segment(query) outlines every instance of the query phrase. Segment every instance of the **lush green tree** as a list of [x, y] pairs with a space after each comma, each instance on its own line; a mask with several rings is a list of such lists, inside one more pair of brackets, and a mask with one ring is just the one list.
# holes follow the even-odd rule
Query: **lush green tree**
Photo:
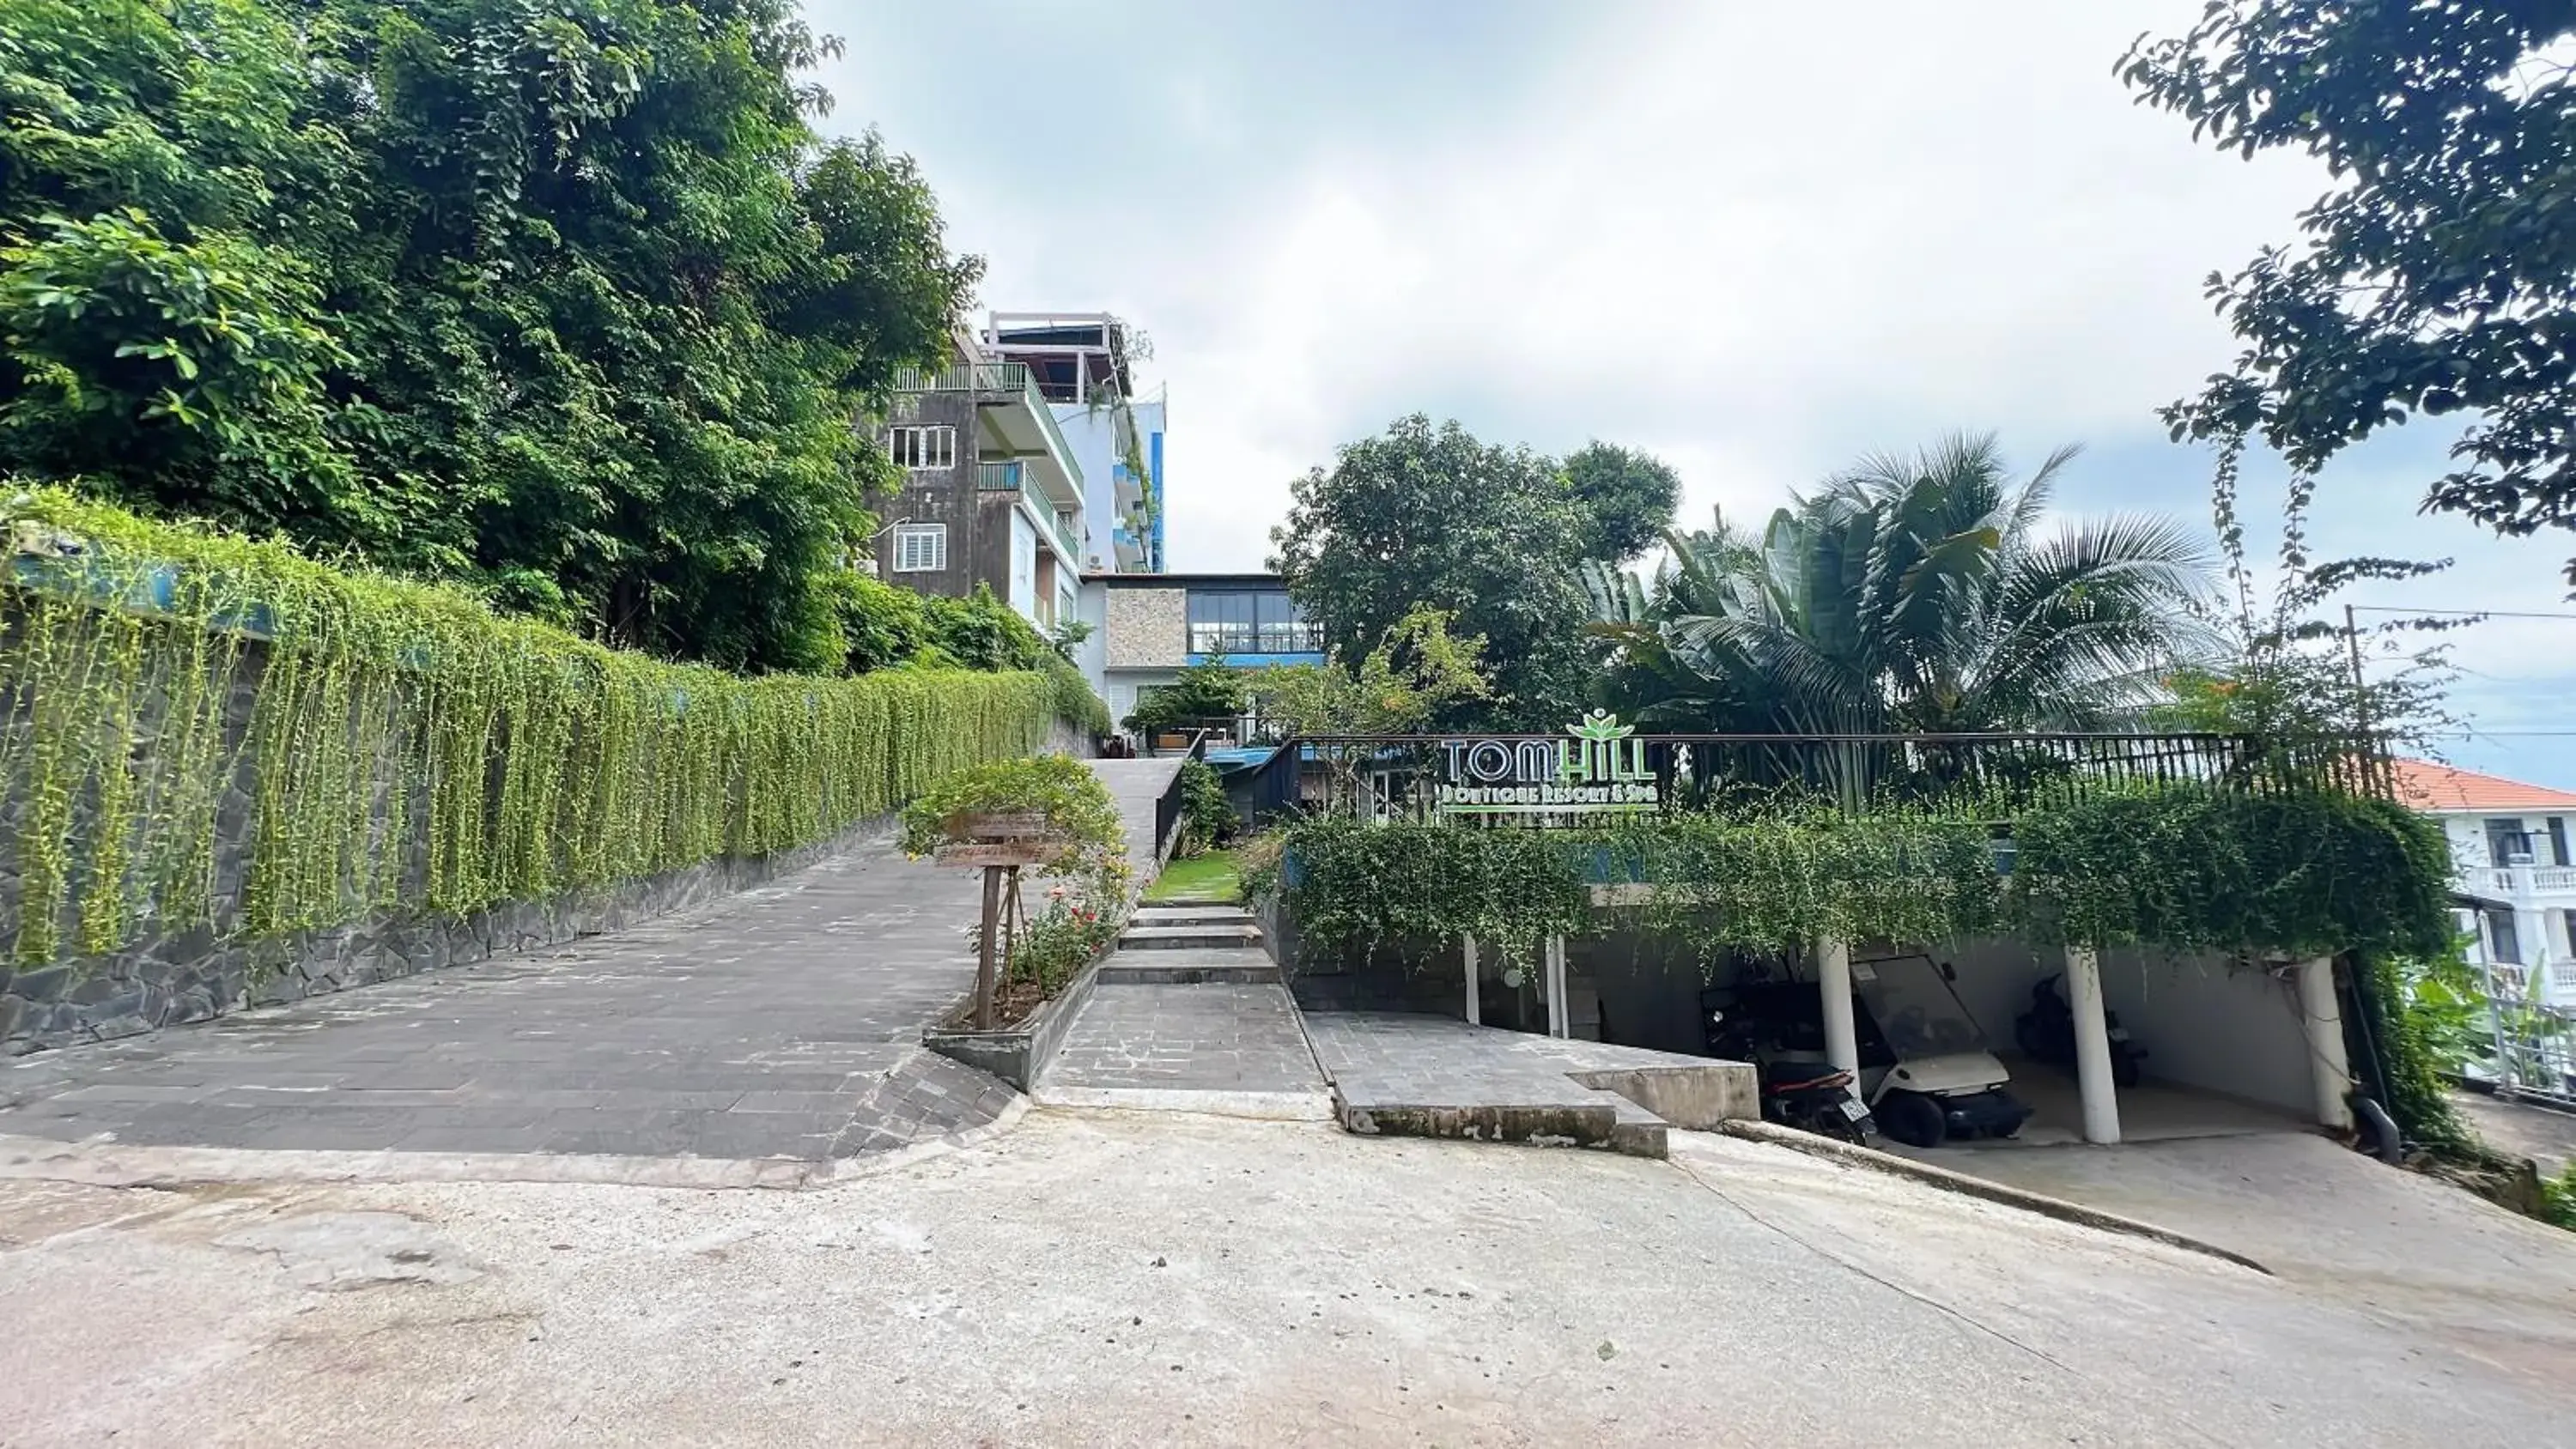
[[1493, 669], [1490, 699], [1455, 698], [1438, 724], [1554, 729], [1583, 695], [1588, 610], [1579, 571], [1589, 518], [1572, 498], [1561, 468], [1530, 450], [1482, 444], [1454, 421], [1438, 425], [1419, 414], [1398, 421], [1384, 435], [1344, 446], [1331, 470], [1317, 468], [1295, 483], [1290, 517], [1272, 532], [1274, 563], [1303, 612], [1322, 629], [1329, 653], [1350, 664], [1366, 658], [1400, 621], [1421, 606], [1447, 613], [1461, 633], [1481, 637]]
[[834, 574], [891, 469], [854, 427], [905, 363], [933, 356], [980, 268], [946, 253], [934, 200], [912, 165], [871, 138], [825, 145], [809, 122], [828, 99], [797, 77], [835, 44], [815, 38], [782, 0], [0, 0], [0, 468], [73, 478], [140, 506], [277, 532], [397, 570], [461, 578], [508, 604], [617, 641], [734, 664], [828, 667], [847, 650]]
[[1312, 736], [1402, 734], [1422, 731], [1463, 704], [1487, 697], [1490, 687], [1481, 637], [1456, 638], [1449, 630], [1453, 615], [1417, 606], [1401, 619], [1358, 659], [1336, 657], [1321, 665], [1278, 666], [1262, 670], [1250, 683], [1264, 717], [1282, 722], [1291, 733]]
[[1595, 440], [1568, 457], [1563, 464], [1571, 498], [1584, 517], [1577, 545], [1580, 559], [1620, 564], [1638, 556], [1660, 540], [1672, 523], [1679, 498], [1679, 475], [1670, 465], [1646, 453]]
[[2043, 527], [2054, 481], [2074, 452], [2060, 449], [2027, 479], [2014, 482], [1993, 437], [1958, 437], [1909, 457], [1871, 457], [1775, 515], [1759, 537], [1727, 525], [1671, 539], [1672, 556], [1659, 574], [1647, 625], [1616, 632], [1623, 646], [1610, 678], [1638, 692], [1616, 703], [1656, 724], [1806, 733], [1939, 732], [2101, 728], [2137, 722], [2178, 666], [2209, 657], [2216, 640], [2202, 613], [2211, 593], [2210, 558], [2182, 527], [2164, 518], [2124, 515]]
[[1212, 657], [1180, 668], [1172, 682], [1146, 691], [1133, 712], [1122, 722], [1125, 728], [1150, 734], [1158, 731], [1232, 723], [1245, 709], [1247, 672], [1227, 663], [1220, 657]]
[[2210, 294], [2246, 346], [2233, 371], [2166, 412], [2175, 432], [2233, 443], [2258, 435], [2309, 473], [2351, 444], [2415, 416], [2473, 415], [2453, 452], [2454, 470], [2431, 485], [2425, 504], [2514, 534], [2576, 526], [2576, 91], [2566, 61], [2576, 7], [2510, 0], [2216, 0], [2183, 36], [2138, 42], [2121, 71], [2143, 101], [2190, 118], [2196, 135], [2243, 154], [2286, 147], [2323, 158], [2334, 187], [2301, 216], [2302, 245], [2267, 249], [2234, 276], [2211, 276]]

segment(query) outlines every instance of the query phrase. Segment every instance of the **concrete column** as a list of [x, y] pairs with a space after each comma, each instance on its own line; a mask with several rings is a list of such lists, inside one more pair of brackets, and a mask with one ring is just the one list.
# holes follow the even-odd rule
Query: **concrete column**
[[1859, 1097], [1857, 1038], [1851, 979], [1849, 945], [1841, 940], [1815, 943], [1811, 952], [1822, 1001], [1822, 1021], [1828, 1062], [1838, 1070], [1853, 1072], [1852, 1094]]
[[[2518, 952], [2527, 980], [2532, 983], [2534, 995], [2538, 995], [2546, 964], [2553, 954], [2547, 914], [2544, 910], [2518, 907], [2514, 913]], [[2517, 877], [2526, 881], [2532, 867], [2515, 867]]]
[[1564, 942], [1562, 936], [1550, 936], [1545, 947], [1544, 990], [1547, 1001], [1550, 1036], [1564, 1038], [1571, 1034], [1565, 985], [1565, 955]]
[[2317, 1118], [2321, 1125], [2340, 1131], [2353, 1128], [2353, 1118], [2347, 1098], [2351, 1079], [2331, 957], [2302, 961], [2295, 969], [2298, 994], [2312, 1072]]
[[2090, 1143], [2109, 1145], [2121, 1141], [2105, 1008], [2102, 995], [2097, 953], [2090, 947], [2069, 946], [2066, 951], [2066, 988], [2074, 1026], [2078, 1078], [2085, 1140]]
[[1463, 938], [1465, 989], [1465, 1018], [1469, 1024], [1481, 1024], [1480, 975], [1478, 948], [1474, 937], [1470, 935]]

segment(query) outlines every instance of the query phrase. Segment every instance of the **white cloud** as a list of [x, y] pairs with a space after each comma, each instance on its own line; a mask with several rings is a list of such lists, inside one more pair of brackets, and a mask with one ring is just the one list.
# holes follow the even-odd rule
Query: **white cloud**
[[[875, 113], [895, 146], [920, 148], [961, 245], [990, 256], [987, 296], [1001, 306], [1111, 307], [1148, 329], [1171, 397], [1169, 528], [1177, 567], [1257, 567], [1294, 477], [1407, 411], [1458, 417], [1483, 438], [1563, 451], [1597, 435], [1662, 453], [1683, 471], [1687, 525], [1717, 504], [1750, 520], [1863, 451], [1907, 448], [1954, 428], [1995, 428], [2024, 461], [2065, 440], [2097, 444], [2063, 495], [2077, 508], [2158, 508], [2205, 517], [2206, 459], [2163, 443], [2151, 410], [2225, 367], [2237, 348], [2202, 297], [2203, 277], [2294, 236], [2295, 212], [2324, 188], [2322, 172], [2298, 157], [2245, 162], [2193, 143], [2186, 121], [2137, 107], [2111, 71], [2134, 35], [2187, 28], [2200, 0], [1988, 0], [1975, 4], [1593, 6], [1584, 27], [1511, 57], [1458, 7], [1440, 48], [1354, 73], [1328, 44], [1228, 39], [1222, 25], [1146, 25], [1106, 42], [1152, 84], [1107, 84], [1085, 102], [1110, 146], [1086, 147], [1031, 126], [1044, 108], [993, 106], [990, 133], [960, 123], [953, 92], [915, 86]], [[2416, 438], [2339, 465], [2316, 512], [2328, 550], [2463, 556], [2462, 570], [2411, 589], [2356, 592], [2372, 601], [2556, 609], [2562, 541], [2494, 541], [2458, 519], [2417, 520], [2413, 506], [2440, 453]], [[2501, 719], [2576, 698], [2562, 634], [2545, 625], [2473, 634], [2460, 648]], [[2576, 785], [2576, 758], [2533, 767]]]

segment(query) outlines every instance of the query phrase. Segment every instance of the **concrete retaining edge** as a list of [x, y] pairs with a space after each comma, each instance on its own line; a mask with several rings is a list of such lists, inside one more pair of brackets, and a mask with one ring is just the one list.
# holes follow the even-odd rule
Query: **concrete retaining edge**
[[2107, 1232], [2131, 1236], [2210, 1256], [2272, 1277], [2271, 1270], [2253, 1258], [2173, 1230], [2092, 1207], [1979, 1178], [1895, 1155], [1760, 1120], [1727, 1120], [1720, 1129], [1726, 1135], [1814, 1155], [1857, 1167], [1915, 1180], [1926, 1185]]
[[1332, 1096], [1325, 1092], [1198, 1090], [1194, 1089], [1041, 1087], [1030, 1095], [1037, 1107], [1085, 1110], [1179, 1112], [1254, 1120], [1324, 1123], [1338, 1120]]
[[258, 1149], [136, 1145], [104, 1141], [74, 1142], [0, 1134], [0, 1179], [53, 1181], [106, 1188], [182, 1189], [201, 1184], [351, 1184], [429, 1182], [575, 1183], [701, 1190], [797, 1190], [829, 1187], [978, 1146], [1012, 1129], [1030, 1108], [1028, 1098], [1016, 1097], [989, 1123], [885, 1152], [832, 1160], [674, 1158], [598, 1155]]

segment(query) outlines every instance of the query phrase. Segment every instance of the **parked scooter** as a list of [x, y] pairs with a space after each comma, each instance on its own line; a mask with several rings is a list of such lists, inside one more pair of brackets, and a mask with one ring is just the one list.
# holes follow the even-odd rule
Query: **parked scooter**
[[[2025, 1055], [2071, 1072], [2076, 1069], [2075, 1028], [2071, 1008], [2064, 994], [2062, 974], [2052, 974], [2033, 986], [2030, 1008], [2016, 1019], [2016, 1042]], [[2146, 1050], [2134, 1043], [2114, 1012], [2105, 1010], [2114, 1085], [2125, 1089], [2138, 1084]]]
[[1727, 1025], [1724, 1011], [1710, 1011], [1707, 1034], [1713, 1048], [1730, 1057], [1752, 1062], [1758, 1074], [1763, 1118], [1782, 1126], [1869, 1146], [1877, 1136], [1876, 1120], [1855, 1091], [1854, 1074], [1812, 1062], [1782, 1059], [1737, 1027]]

